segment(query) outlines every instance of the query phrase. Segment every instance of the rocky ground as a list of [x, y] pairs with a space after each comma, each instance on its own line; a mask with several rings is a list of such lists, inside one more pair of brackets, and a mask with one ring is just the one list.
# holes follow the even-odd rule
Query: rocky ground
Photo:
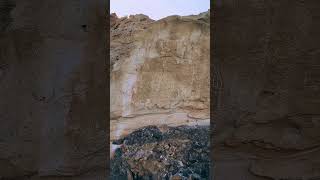
[[111, 179], [115, 180], [122, 179], [174, 179], [178, 180], [191, 179], [209, 179], [209, 169], [210, 165], [209, 148], [209, 126], [185, 126], [173, 127], [159, 128], [155, 126], [149, 126], [140, 129], [119, 140], [113, 142], [113, 144], [122, 144], [121, 148], [117, 149], [111, 163]]

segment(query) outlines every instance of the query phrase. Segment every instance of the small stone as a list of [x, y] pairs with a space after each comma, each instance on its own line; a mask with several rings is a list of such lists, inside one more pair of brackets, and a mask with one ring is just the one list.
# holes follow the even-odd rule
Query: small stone
[[179, 166], [184, 166], [183, 162], [182, 161], [178, 161]]
[[175, 175], [171, 177], [171, 180], [183, 180], [182, 176], [179, 175]]
[[193, 173], [195, 174], [191, 174], [189, 177], [189, 180], [200, 180], [201, 178], [201, 176], [197, 174]]
[[128, 169], [127, 172], [128, 180], [133, 180], [132, 174]]

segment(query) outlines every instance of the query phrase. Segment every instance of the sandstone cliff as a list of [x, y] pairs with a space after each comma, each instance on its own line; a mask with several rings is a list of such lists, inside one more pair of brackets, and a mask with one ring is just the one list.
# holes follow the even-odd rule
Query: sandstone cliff
[[119, 18], [114, 14], [111, 15], [111, 77], [110, 81], [111, 95], [111, 139], [117, 138], [125, 131], [148, 125], [159, 125], [163, 124], [176, 125], [209, 121], [209, 111], [210, 71], [209, 67], [210, 49], [209, 12], [197, 15], [181, 17], [179, 16], [171, 16], [155, 21], [144, 15], [134, 15], [127, 17]]

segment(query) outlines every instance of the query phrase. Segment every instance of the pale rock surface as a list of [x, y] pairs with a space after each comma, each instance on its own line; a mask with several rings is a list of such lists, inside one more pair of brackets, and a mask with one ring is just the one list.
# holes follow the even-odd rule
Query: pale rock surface
[[165, 125], [175, 126], [188, 124], [193, 125], [200, 123], [209, 125], [210, 83], [210, 38], [209, 11], [198, 15], [188, 16], [183, 17], [179, 16], [171, 16], [155, 21], [144, 15], [134, 15], [127, 17], [119, 18], [114, 14], [111, 15], [111, 82], [111, 140], [119, 138], [139, 128], [150, 125], [156, 125], [160, 126]]

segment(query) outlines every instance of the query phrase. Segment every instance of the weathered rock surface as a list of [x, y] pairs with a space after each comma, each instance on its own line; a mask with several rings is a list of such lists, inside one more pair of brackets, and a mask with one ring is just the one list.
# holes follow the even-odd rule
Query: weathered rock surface
[[215, 143], [213, 153], [215, 165], [215, 180], [244, 179], [248, 180], [259, 179], [318, 179], [320, 171], [317, 167], [319, 162], [320, 131], [319, 126], [320, 118], [320, 70], [318, 34], [319, 29], [319, 1], [314, 0], [308, 1], [232, 1], [221, 1], [215, 10], [215, 39], [213, 63], [214, 82], [213, 86], [215, 105], [212, 119], [216, 127], [213, 136]]
[[111, 120], [110, 127], [111, 131], [110, 138], [111, 141], [121, 138], [142, 127], [153, 125], [156, 125], [160, 127], [166, 125], [173, 127], [184, 125], [194, 126], [197, 125], [205, 125], [209, 126], [210, 124], [210, 119], [197, 119], [188, 117], [188, 113], [160, 113], [158, 114], [152, 114], [140, 115], [135, 117], [125, 118], [120, 118], [116, 120]]
[[[41, 179], [39, 176], [72, 176], [82, 174], [92, 170], [99, 170], [105, 173], [107, 156], [106, 151], [106, 112], [107, 100], [101, 97], [107, 97], [106, 91], [105, 70], [105, 34], [106, 25], [105, 21], [106, 15], [104, 1], [96, 0], [74, 1], [56, 1], [52, 0], [44, 1], [37, 0], [29, 1], [3, 0], [0, 4], [0, 117], [1, 124], [0, 131], [0, 178], [30, 179], [28, 178]], [[59, 179], [68, 179], [67, 177], [63, 177]], [[88, 179], [96, 179], [92, 177]]]
[[188, 126], [170, 127], [166, 128], [166, 130], [157, 128], [156, 126], [149, 126], [140, 129], [119, 140], [114, 142], [116, 144], [123, 144], [121, 148], [117, 150], [114, 157], [111, 162], [112, 173], [111, 174], [111, 179], [148, 179], [152, 180], [161, 179], [178, 179], [182, 180], [193, 179], [209, 179], [209, 169], [210, 165], [209, 150], [210, 143], [209, 142], [209, 126], [202, 126], [192, 127]]
[[[119, 126], [125, 126], [124, 131], [129, 129], [131, 133], [135, 129], [148, 125], [157, 125], [166, 124], [177, 125], [185, 124], [192, 121], [209, 120], [209, 93], [210, 89], [209, 66], [210, 37], [209, 24], [209, 12], [198, 15], [182, 17], [178, 16], [172, 16], [156, 21], [150, 19], [144, 15], [134, 15], [127, 17], [119, 18], [114, 14], [111, 15], [111, 76], [111, 117], [113, 121], [111, 129], [111, 138], [119, 138], [119, 136], [115, 136], [117, 130], [123, 131]], [[183, 119], [178, 118], [182, 113]], [[136, 123], [130, 123], [131, 119]]]
[[142, 31], [148, 27], [150, 23], [155, 22], [147, 16], [141, 14], [139, 15], [132, 15], [128, 17], [126, 17], [118, 18], [116, 14], [114, 13], [110, 15], [110, 40], [111, 38], [110, 45], [110, 59], [111, 63], [110, 64], [112, 69], [114, 64], [118, 61], [129, 57], [131, 51], [135, 48], [134, 43], [135, 40], [134, 37], [135, 34]]
[[[111, 141], [116, 141], [129, 135], [137, 138], [131, 140], [144, 142], [148, 138], [148, 130], [140, 137], [135, 136], [137, 129], [150, 126], [157, 126], [160, 135], [169, 128], [177, 127], [183, 125], [188, 125], [192, 127], [196, 125], [209, 125], [209, 101], [210, 81], [209, 76], [210, 72], [209, 65], [210, 40], [209, 21], [209, 11], [198, 15], [181, 17], [177, 16], [172, 16], [156, 21], [142, 14], [119, 18], [115, 14], [111, 14], [111, 52], [111, 119]], [[170, 161], [173, 169], [167, 169], [151, 157], [143, 162], [147, 165], [141, 168], [131, 157], [139, 157], [134, 154], [130, 157], [125, 158], [129, 153], [138, 153], [156, 146], [160, 148], [171, 142], [176, 144], [176, 148], [183, 144], [175, 139], [162, 141], [158, 146], [153, 142], [145, 142], [145, 146], [130, 145], [131, 149], [126, 151], [127, 155], [119, 156], [116, 149], [128, 145], [110, 143], [111, 155], [119, 165], [112, 170], [114, 180], [122, 174], [124, 178], [137, 178], [140, 173], [147, 173], [139, 177], [149, 177], [152, 172], [159, 178], [180, 176], [175, 163]], [[131, 163], [131, 168], [124, 167], [122, 163]], [[179, 152], [186, 154], [187, 148], [181, 148]], [[209, 162], [203, 168], [209, 168]], [[187, 173], [186, 178], [192, 175]], [[131, 171], [137, 176], [133, 177]], [[146, 170], [147, 166], [151, 169]]]

